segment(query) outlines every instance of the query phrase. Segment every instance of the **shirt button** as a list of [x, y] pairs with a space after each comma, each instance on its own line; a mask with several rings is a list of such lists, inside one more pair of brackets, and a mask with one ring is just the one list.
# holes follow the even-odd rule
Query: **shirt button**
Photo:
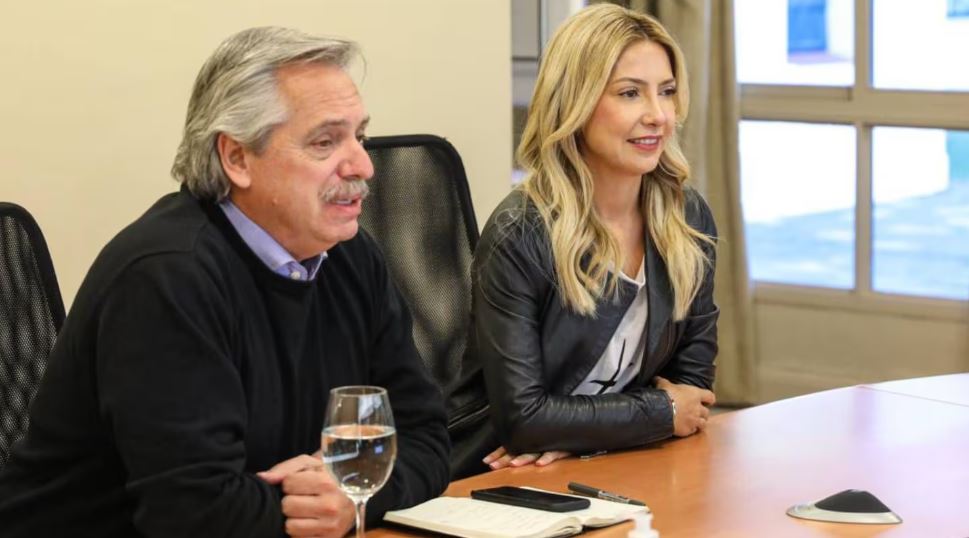
[[296, 270], [295, 270], [290, 273], [290, 278], [294, 280], [301, 280], [302, 276], [300, 272]]

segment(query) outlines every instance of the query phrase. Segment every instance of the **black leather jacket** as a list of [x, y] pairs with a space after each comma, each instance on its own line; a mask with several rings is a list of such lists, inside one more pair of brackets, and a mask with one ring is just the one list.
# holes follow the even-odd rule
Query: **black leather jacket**
[[[463, 431], [453, 431], [452, 474], [455, 478], [485, 470], [479, 459], [500, 445], [515, 454], [559, 450], [580, 453], [642, 445], [672, 436], [672, 410], [666, 393], [652, 386], [652, 378], [658, 374], [673, 382], [711, 389], [714, 378], [714, 358], [717, 352], [716, 322], [720, 312], [713, 301], [714, 247], [702, 244], [711, 264], [686, 319], [672, 322], [672, 291], [664, 262], [647, 234], [645, 255], [648, 310], [646, 354], [638, 377], [620, 392], [593, 396], [569, 395], [595, 365], [635, 296], [635, 286], [621, 280], [618, 296], [600, 299], [595, 317], [578, 315], [564, 306], [557, 288], [549, 240], [540, 216], [523, 192], [515, 190], [502, 202], [489, 219], [476, 250], [472, 273], [473, 301], [471, 327], [459, 385], [449, 398], [450, 411], [460, 416], [462, 408], [479, 408], [484, 386], [490, 407], [490, 425], [482, 413], [466, 418]], [[694, 190], [686, 189], [686, 219], [695, 229], [716, 238], [716, 228], [707, 204]]]

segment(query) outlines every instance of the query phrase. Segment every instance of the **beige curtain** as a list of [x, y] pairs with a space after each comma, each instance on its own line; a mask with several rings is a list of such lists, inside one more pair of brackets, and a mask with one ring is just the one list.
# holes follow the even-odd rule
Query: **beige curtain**
[[720, 404], [741, 405], [758, 402], [757, 366], [751, 291], [747, 262], [740, 198], [738, 138], [739, 105], [735, 69], [733, 27], [733, 0], [618, 0], [613, 2], [657, 17], [677, 40], [685, 55], [690, 81], [690, 113], [683, 130], [682, 144], [692, 167], [694, 185], [704, 196], [712, 208], [720, 232], [716, 280], [716, 300], [720, 307], [718, 371], [715, 390]]

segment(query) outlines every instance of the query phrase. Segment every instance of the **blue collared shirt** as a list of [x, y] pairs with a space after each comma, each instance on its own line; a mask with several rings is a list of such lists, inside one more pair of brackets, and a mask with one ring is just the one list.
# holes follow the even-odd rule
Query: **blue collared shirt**
[[297, 260], [267, 232], [242, 212], [229, 198], [225, 198], [219, 205], [233, 226], [247, 245], [266, 266], [279, 275], [296, 280], [306, 281], [314, 279], [323, 261], [327, 256], [326, 251], [301, 263]]

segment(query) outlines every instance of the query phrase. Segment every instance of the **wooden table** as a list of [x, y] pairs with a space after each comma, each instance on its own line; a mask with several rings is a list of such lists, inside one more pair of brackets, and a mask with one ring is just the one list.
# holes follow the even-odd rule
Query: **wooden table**
[[861, 385], [865, 389], [881, 391], [902, 395], [927, 399], [969, 407], [969, 374], [948, 375], [884, 382], [870, 385]]
[[[465, 497], [471, 489], [500, 485], [525, 485], [564, 492], [570, 479], [645, 501], [655, 513], [653, 524], [663, 538], [692, 537], [940, 537], [969, 538], [969, 373], [837, 389], [713, 416], [705, 433], [636, 450], [619, 452], [587, 460], [570, 458], [541, 469], [533, 466], [492, 472], [452, 483], [445, 494]], [[848, 488], [866, 489], [877, 496], [904, 520], [901, 525], [867, 525], [812, 522], [789, 517], [784, 513], [790, 505], [817, 500]], [[625, 537], [632, 523], [623, 524], [588, 533], [590, 537]], [[371, 536], [417, 536], [399, 528], [376, 529]]]

